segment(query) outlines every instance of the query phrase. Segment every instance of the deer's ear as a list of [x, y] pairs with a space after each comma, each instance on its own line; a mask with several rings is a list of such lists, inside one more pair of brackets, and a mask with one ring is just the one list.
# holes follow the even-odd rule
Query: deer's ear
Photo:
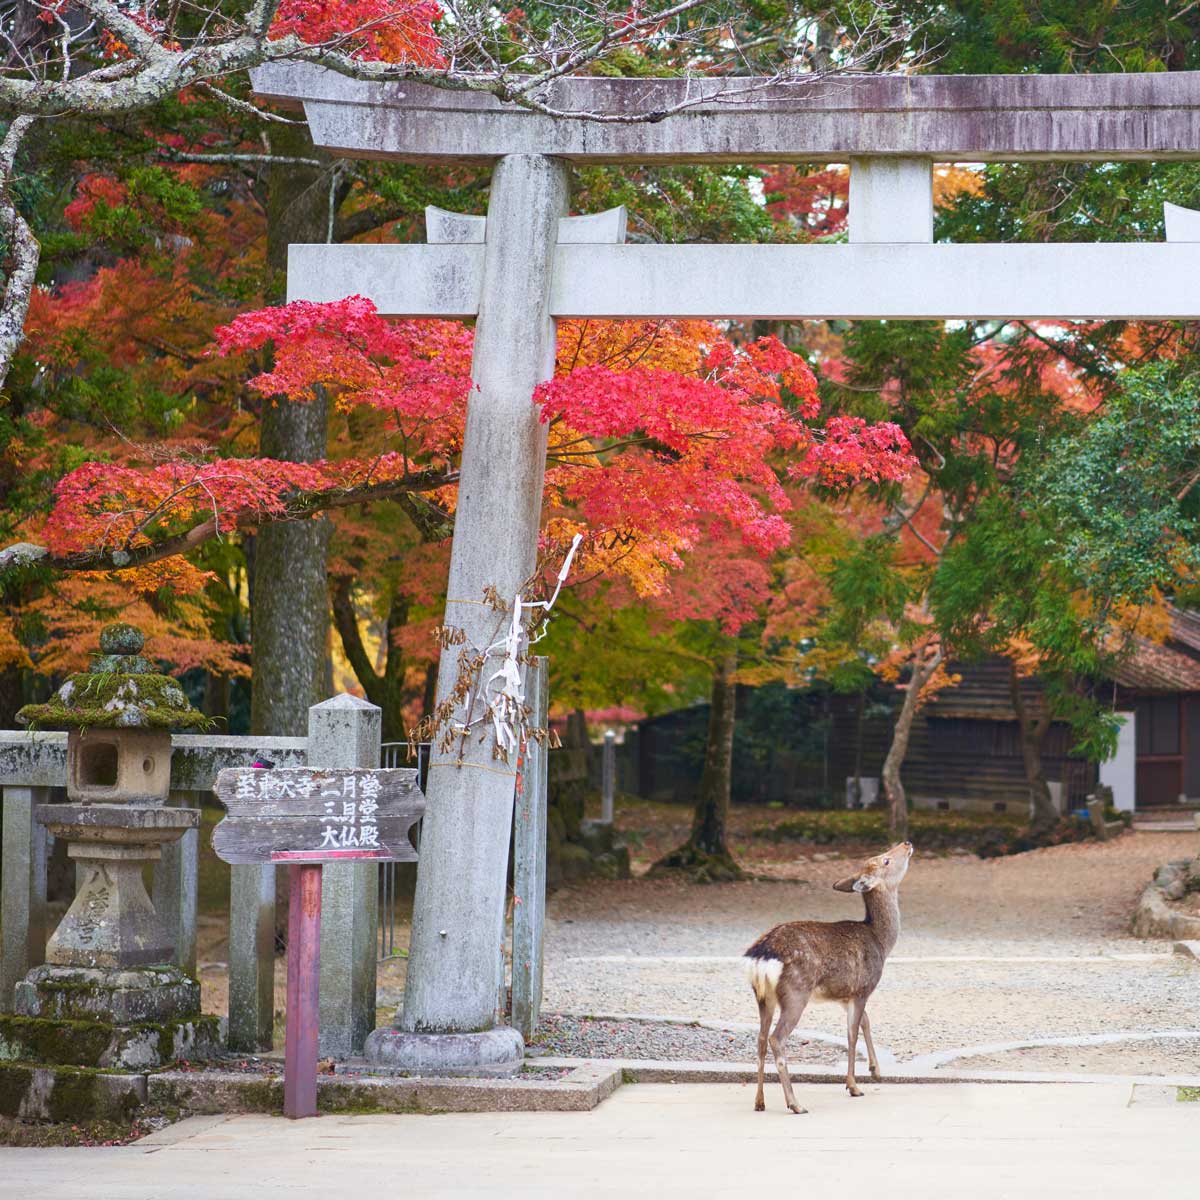
[[853, 882], [853, 890], [857, 892], [864, 893], [873, 889], [879, 884], [878, 878], [872, 875], [862, 875]]
[[843, 892], [852, 892], [856, 890], [857, 885], [860, 881], [860, 876], [852, 876], [839, 880], [833, 884], [833, 889]]

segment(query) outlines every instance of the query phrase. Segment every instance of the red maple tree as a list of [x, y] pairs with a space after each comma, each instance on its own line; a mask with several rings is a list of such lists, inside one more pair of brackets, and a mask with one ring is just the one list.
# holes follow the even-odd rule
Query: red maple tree
[[[821, 430], [815, 378], [803, 359], [770, 337], [739, 345], [714, 325], [694, 322], [564, 323], [559, 338], [570, 364], [533, 397], [550, 429], [549, 538], [585, 529], [596, 565], [627, 570], [643, 593], [658, 591], [703, 533], [769, 553], [788, 542], [787, 495], [780, 479], [787, 473], [815, 476], [828, 485], [868, 478], [900, 479], [911, 466], [907, 442], [896, 426], [836, 418]], [[249, 382], [260, 393], [302, 402], [323, 388], [341, 413], [368, 409], [378, 423], [371, 453], [301, 464], [261, 459], [175, 456], [156, 464], [84, 464], [61, 479], [44, 534], [55, 563], [63, 566], [120, 568], [180, 554], [214, 536], [263, 520], [295, 518], [388, 495], [421, 492], [450, 512], [468, 395], [471, 334], [457, 322], [384, 320], [361, 296], [330, 304], [297, 303], [241, 315], [216, 333], [221, 356], [273, 349], [273, 364]]]

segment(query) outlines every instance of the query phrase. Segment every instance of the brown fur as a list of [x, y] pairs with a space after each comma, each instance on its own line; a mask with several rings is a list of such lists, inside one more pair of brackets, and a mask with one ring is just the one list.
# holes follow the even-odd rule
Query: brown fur
[[[746, 950], [760, 1016], [756, 1112], [765, 1109], [763, 1086], [767, 1047], [773, 1051], [787, 1106], [793, 1113], [805, 1112], [796, 1102], [787, 1070], [785, 1043], [811, 999], [841, 1002], [847, 1011], [848, 1064], [846, 1086], [852, 1096], [862, 1096], [856, 1084], [854, 1067], [860, 1027], [865, 1040], [872, 1079], [881, 1080], [864, 1005], [880, 981], [886, 958], [895, 945], [900, 931], [898, 889], [912, 857], [912, 844], [904, 842], [867, 861], [859, 873], [836, 882], [835, 890], [861, 892], [866, 908], [864, 920], [831, 922], [801, 921], [777, 925]], [[773, 1031], [769, 1027], [777, 1009], [780, 1015]], [[780, 963], [776, 978], [772, 962]]]

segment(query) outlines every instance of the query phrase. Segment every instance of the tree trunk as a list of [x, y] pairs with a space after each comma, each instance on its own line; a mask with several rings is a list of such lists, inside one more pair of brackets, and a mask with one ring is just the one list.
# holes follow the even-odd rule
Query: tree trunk
[[1051, 723], [1050, 714], [1044, 711], [1032, 715], [1021, 690], [1016, 664], [1010, 660], [1010, 696], [1017, 723], [1025, 773], [1029, 791], [1031, 830], [1038, 834], [1053, 828], [1059, 819], [1043, 770], [1042, 755], [1044, 740]]
[[0, 729], [17, 729], [16, 714], [23, 704], [22, 670], [14, 664], [0, 670]]
[[205, 679], [205, 697], [203, 710], [206, 715], [218, 719], [223, 730], [227, 730], [230, 702], [230, 676], [207, 673]]
[[704, 767], [689, 840], [655, 864], [655, 868], [687, 870], [699, 882], [715, 882], [742, 878], [744, 874], [734, 859], [727, 844], [727, 830], [731, 791], [732, 762], [736, 709], [736, 652], [729, 652], [719, 659], [714, 670]]
[[[288, 246], [293, 243], [325, 242], [328, 238], [329, 224], [331, 157], [314, 146], [307, 126], [302, 124], [271, 124], [270, 129], [271, 153], [283, 157], [322, 161], [328, 165], [320, 167], [305, 167], [293, 161], [271, 166], [267, 173], [267, 265], [272, 274], [268, 284], [277, 302], [282, 302], [285, 292]], [[335, 192], [335, 208], [339, 197]]]
[[[307, 730], [307, 708], [326, 699], [327, 652], [329, 617], [327, 586], [327, 552], [332, 526], [325, 517], [310, 520], [271, 522], [262, 527], [256, 537], [251, 625], [253, 668], [251, 731], [260, 734], [303, 736]], [[281, 403], [264, 407], [260, 436], [260, 455], [299, 463], [325, 457], [327, 406], [323, 397], [306, 404]]]
[[398, 742], [408, 740], [403, 718], [405, 667], [403, 654], [391, 639], [392, 632], [407, 623], [408, 599], [398, 593], [393, 597], [384, 631], [386, 641], [384, 670], [380, 672], [375, 669], [362, 641], [352, 597], [352, 579], [342, 576], [336, 582], [332, 591], [332, 603], [334, 619], [345, 654], [368, 699], [382, 710], [382, 742]]
[[891, 837], [898, 840], [908, 836], [908, 812], [906, 796], [900, 773], [907, 751], [914, 720], [920, 704], [920, 693], [941, 664], [943, 655], [940, 649], [925, 662], [916, 661], [900, 712], [897, 717], [890, 746], [881, 771], [881, 783], [889, 810], [889, 829]]
[[[326, 698], [328, 628], [327, 554], [332, 525], [324, 517], [307, 521], [265, 523], [256, 536], [251, 618], [253, 661], [251, 728], [253, 733], [301, 736], [307, 732], [307, 708]], [[269, 170], [267, 241], [268, 266], [276, 275], [275, 291], [281, 295], [289, 243], [325, 241], [328, 218], [329, 198], [326, 171], [288, 163]], [[326, 456], [328, 409], [325, 395], [306, 403], [264, 402], [260, 427], [260, 455], [285, 461], [310, 462]], [[318, 157], [305, 127], [285, 125], [271, 127], [272, 150], [279, 155]]]
[[436, 684], [438, 665], [436, 661], [427, 665], [423, 690], [421, 715], [423, 720], [433, 716], [436, 702]]

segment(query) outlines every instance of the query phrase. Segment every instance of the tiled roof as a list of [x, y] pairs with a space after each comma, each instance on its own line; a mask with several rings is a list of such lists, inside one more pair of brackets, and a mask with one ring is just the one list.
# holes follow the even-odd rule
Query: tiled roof
[[1187, 691], [1200, 691], [1200, 614], [1172, 608], [1170, 616], [1170, 631], [1166, 643], [1157, 643], [1137, 636], [1135, 650], [1117, 666], [1112, 675], [1115, 682], [1127, 689], [1164, 692]]
[[1171, 608], [1171, 625], [1170, 640], [1175, 641], [1200, 654], [1200, 613]]

